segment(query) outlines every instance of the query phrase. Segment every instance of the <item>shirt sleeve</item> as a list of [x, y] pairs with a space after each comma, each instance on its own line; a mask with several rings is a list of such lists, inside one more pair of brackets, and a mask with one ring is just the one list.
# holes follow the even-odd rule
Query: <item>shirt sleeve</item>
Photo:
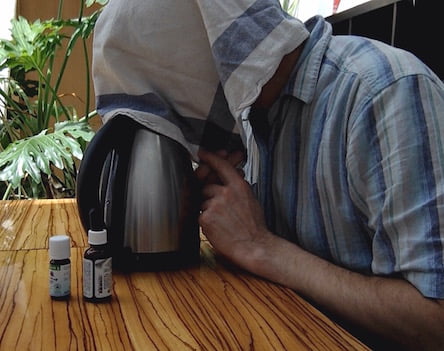
[[350, 129], [348, 162], [352, 195], [357, 206], [365, 216], [372, 236], [372, 273], [385, 275], [400, 274], [417, 288], [424, 296], [432, 298], [444, 298], [444, 118], [444, 88], [440, 82], [427, 75], [411, 75], [398, 80], [378, 94], [364, 108]]

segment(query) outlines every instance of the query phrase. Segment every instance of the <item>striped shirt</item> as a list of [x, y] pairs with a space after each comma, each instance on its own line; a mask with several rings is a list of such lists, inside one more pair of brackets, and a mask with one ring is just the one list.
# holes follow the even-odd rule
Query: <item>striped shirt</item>
[[279, 100], [275, 103], [266, 116], [269, 126], [265, 135], [261, 135], [253, 124], [260, 155], [260, 170], [258, 182], [258, 196], [264, 207], [270, 228], [277, 234], [294, 242], [309, 251], [342, 267], [366, 274], [400, 276], [408, 280], [425, 296], [444, 299], [444, 86], [440, 79], [413, 55], [371, 39], [349, 36], [332, 36], [331, 26], [322, 18], [314, 17], [305, 24], [311, 33], [289, 82]]

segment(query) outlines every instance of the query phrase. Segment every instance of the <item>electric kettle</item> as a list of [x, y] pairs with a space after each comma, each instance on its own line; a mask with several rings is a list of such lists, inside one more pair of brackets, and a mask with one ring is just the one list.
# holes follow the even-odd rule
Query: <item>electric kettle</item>
[[114, 268], [127, 271], [151, 271], [167, 269], [176, 269], [199, 261], [200, 244], [198, 220], [199, 210], [198, 183], [193, 171], [189, 154], [183, 146], [168, 137], [155, 133], [128, 117], [120, 115], [111, 119], [100, 128], [87, 147], [78, 172], [76, 193], [78, 210], [85, 233], [90, 228], [89, 215], [91, 211], [98, 212], [108, 233], [108, 242], [112, 251]]

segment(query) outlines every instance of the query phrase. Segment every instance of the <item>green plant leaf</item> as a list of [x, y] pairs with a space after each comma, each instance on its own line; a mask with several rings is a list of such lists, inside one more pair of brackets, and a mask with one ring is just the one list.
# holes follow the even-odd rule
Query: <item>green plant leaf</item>
[[89, 126], [84, 122], [70, 122], [62, 124], [54, 133], [46, 134], [46, 130], [37, 135], [24, 139], [19, 140], [9, 145], [4, 151], [0, 152], [0, 181], [8, 181], [14, 189], [19, 187], [23, 179], [29, 175], [35, 183], [40, 183], [42, 172], [50, 176], [52, 165], [62, 170], [65, 169], [72, 170], [74, 167], [74, 158], [80, 159], [84, 156], [80, 144], [76, 139], [77, 137], [87, 141], [91, 140], [92, 136], [92, 131], [88, 132]]
[[109, 0], [86, 0], [85, 3], [86, 6], [89, 7], [96, 3], [103, 6], [104, 4], [105, 6], [108, 1]]
[[32, 23], [22, 17], [11, 21], [11, 39], [7, 40], [4, 39], [0, 40], [0, 68], [7, 67], [12, 68], [19, 67], [23, 68], [26, 72], [34, 70], [38, 70], [43, 71], [44, 67], [47, 62], [54, 54], [57, 48], [61, 46], [62, 39], [67, 37], [59, 31], [64, 27], [54, 20], [41, 21], [37, 20]]
[[[92, 141], [91, 140], [95, 134], [92, 130], [90, 126], [87, 122], [85, 118], [80, 121], [66, 121], [60, 122], [55, 124], [55, 134], [59, 134], [68, 135], [75, 139], [80, 139], [86, 142]], [[78, 154], [73, 154], [76, 158], [81, 159], [83, 155], [82, 151]]]

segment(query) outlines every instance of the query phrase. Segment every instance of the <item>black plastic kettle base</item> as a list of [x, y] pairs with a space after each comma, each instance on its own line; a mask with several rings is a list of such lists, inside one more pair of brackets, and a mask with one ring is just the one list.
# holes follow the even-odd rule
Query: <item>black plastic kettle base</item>
[[118, 256], [114, 258], [113, 269], [126, 273], [131, 272], [148, 272], [165, 271], [182, 269], [200, 264], [200, 252], [196, 251], [192, 254], [185, 254], [182, 252], [175, 251], [171, 252], [155, 253], [148, 253], [142, 254], [132, 253], [130, 249], [123, 249], [122, 253]]

